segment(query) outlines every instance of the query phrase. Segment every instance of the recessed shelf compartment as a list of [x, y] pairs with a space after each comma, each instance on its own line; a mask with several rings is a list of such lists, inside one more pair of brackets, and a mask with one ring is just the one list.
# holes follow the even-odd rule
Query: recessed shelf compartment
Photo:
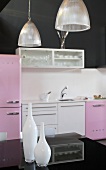
[[73, 141], [69, 141], [71, 142], [66, 144], [53, 145], [51, 146], [52, 154], [51, 159], [49, 163], [50, 164], [55, 164], [60, 163], [71, 162], [84, 160], [84, 143], [82, 141], [78, 140], [71, 140]]
[[84, 68], [84, 50], [74, 49], [59, 49], [41, 48], [17, 48], [16, 50], [16, 54], [20, 55], [22, 60], [22, 67], [25, 68]]

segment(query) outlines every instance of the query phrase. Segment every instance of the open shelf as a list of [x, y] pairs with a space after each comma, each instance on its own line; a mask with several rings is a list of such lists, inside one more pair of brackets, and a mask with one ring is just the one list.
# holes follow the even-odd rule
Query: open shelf
[[84, 50], [74, 49], [59, 49], [41, 48], [17, 48], [16, 50], [16, 54], [20, 55], [22, 60], [21, 63], [23, 68], [84, 68]]

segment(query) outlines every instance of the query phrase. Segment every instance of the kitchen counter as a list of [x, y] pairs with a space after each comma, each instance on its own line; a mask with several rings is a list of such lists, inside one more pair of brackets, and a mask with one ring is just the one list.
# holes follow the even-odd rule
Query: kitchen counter
[[[24, 162], [23, 152], [22, 145], [22, 141], [20, 140], [12, 140], [1, 142], [0, 143], [0, 166], [1, 170], [15, 170], [22, 169], [26, 170], [28, 169], [33, 170], [37, 169], [38, 170], [62, 170], [66, 169], [77, 170], [90, 170], [96, 168], [96, 169], [105, 170], [106, 168], [106, 146], [103, 145], [99, 143], [88, 138], [83, 138], [80, 136], [76, 138], [75, 136], [73, 137], [69, 134], [67, 135], [63, 135], [52, 137], [47, 138], [47, 140], [50, 146], [54, 145], [56, 146], [65, 143], [71, 143], [71, 145], [77, 143], [74, 141], [78, 141], [79, 146], [83, 146], [81, 150], [82, 150], [82, 159], [80, 159], [78, 161], [78, 157], [76, 155], [76, 161], [75, 159], [68, 162], [67, 161], [63, 163], [50, 164], [46, 167], [45, 168], [41, 168], [37, 167], [35, 162], [30, 164]], [[63, 153], [63, 159], [65, 155]]]
[[30, 102], [34, 104], [45, 104], [49, 103], [47, 104], [51, 103], [55, 103], [68, 102], [68, 103], [73, 102], [71, 103], [76, 102], [84, 102], [88, 100], [72, 100], [66, 101], [52, 100], [47, 101], [35, 100], [24, 100], [23, 99], [22, 104], [28, 104]]
[[62, 100], [64, 101], [60, 101], [57, 99], [55, 100], [44, 101], [38, 100], [22, 100], [22, 104], [28, 104], [30, 102], [34, 104], [45, 104], [49, 103], [47, 104], [52, 103], [62, 103], [60, 102], [68, 103], [66, 102], [71, 103], [69, 102], [73, 103], [78, 102], [83, 102], [96, 101], [106, 101], [106, 99], [94, 99], [80, 100], [75, 100], [77, 99], [73, 100], [68, 100], [70, 101], [66, 100], [68, 101]]

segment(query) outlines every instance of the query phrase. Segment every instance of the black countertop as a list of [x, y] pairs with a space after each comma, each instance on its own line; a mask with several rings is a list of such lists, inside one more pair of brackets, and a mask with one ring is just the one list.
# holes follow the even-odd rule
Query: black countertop
[[78, 146], [81, 150], [77, 153], [80, 153], [80, 156], [76, 156], [76, 152], [74, 152], [75, 156], [75, 159], [72, 160], [68, 162], [69, 161], [58, 163], [50, 163], [47, 167], [41, 168], [37, 167], [35, 163], [36, 162], [29, 164], [24, 162], [23, 152], [22, 145], [22, 141], [20, 140], [12, 140], [0, 142], [0, 169], [3, 170], [9, 170], [7, 169], [16, 170], [20, 169], [29, 170], [65, 170], [89, 170], [87, 169], [91, 170], [95, 168], [97, 168], [101, 170], [106, 170], [106, 146], [103, 145], [97, 142], [87, 138], [77, 138], [79, 139], [73, 138], [69, 135], [68, 136], [56, 137], [47, 138], [47, 140], [51, 147], [52, 146], [56, 146], [60, 144], [65, 144], [66, 146], [67, 142], [71, 147], [73, 143], [75, 148]]

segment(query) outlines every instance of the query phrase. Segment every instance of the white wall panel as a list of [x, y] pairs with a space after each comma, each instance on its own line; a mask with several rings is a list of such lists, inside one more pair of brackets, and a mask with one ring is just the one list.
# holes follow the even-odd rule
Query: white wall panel
[[68, 93], [66, 97], [70, 97], [72, 98], [78, 96], [83, 96], [92, 97], [95, 93], [96, 95], [101, 94], [106, 96], [106, 69], [101, 70], [93, 69], [78, 69], [72, 70], [46, 69], [42, 70], [38, 69], [22, 69], [22, 100], [39, 100], [39, 95], [44, 92], [48, 92], [51, 91], [50, 100], [52, 100], [56, 99], [60, 97], [60, 93], [62, 89], [66, 86], [68, 86], [68, 89], [64, 92]]

